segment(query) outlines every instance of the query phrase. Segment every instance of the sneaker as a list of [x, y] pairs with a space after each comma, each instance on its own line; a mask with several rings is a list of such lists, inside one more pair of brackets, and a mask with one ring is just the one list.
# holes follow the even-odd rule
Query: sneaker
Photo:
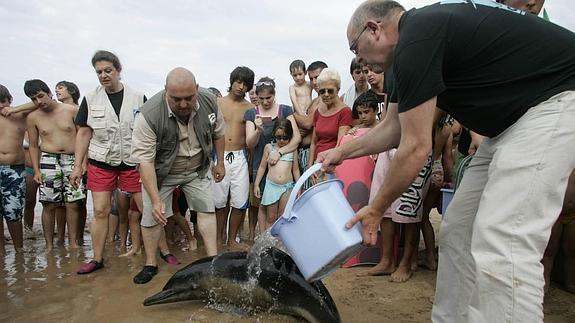
[[180, 263], [176, 257], [174, 255], [170, 254], [162, 255], [160, 252], [160, 257], [167, 263], [171, 265], [179, 265]]
[[147, 265], [143, 267], [143, 269], [133, 278], [133, 282], [136, 284], [143, 284], [147, 283], [157, 274], [158, 270], [157, 266], [151, 266]]
[[81, 266], [77, 273], [77, 274], [81, 275], [82, 274], [88, 274], [93, 272], [104, 267], [103, 260], [100, 262], [93, 260]]

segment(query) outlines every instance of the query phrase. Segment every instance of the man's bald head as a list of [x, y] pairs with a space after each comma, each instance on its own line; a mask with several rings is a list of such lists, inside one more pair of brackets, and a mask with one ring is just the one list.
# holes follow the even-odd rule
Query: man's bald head
[[181, 67], [177, 67], [169, 72], [166, 78], [166, 82], [165, 86], [166, 88], [171, 87], [188, 87], [190, 86], [196, 88], [196, 80], [194, 74], [190, 71], [185, 68]]
[[166, 78], [166, 83], [165, 88], [166, 96], [169, 106], [173, 113], [183, 120], [187, 120], [190, 114], [192, 109], [196, 107], [197, 103], [198, 87], [194, 74], [185, 68], [179, 67], [169, 72]]

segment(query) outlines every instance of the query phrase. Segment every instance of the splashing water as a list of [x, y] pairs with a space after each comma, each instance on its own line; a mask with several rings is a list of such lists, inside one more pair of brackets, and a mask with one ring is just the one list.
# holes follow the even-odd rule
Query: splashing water
[[[248, 261], [246, 270], [247, 280], [239, 285], [240, 289], [230, 293], [226, 286], [217, 284], [209, 289], [208, 295], [208, 303], [207, 307], [213, 309], [223, 312], [234, 313], [239, 315], [258, 311], [258, 306], [269, 302], [273, 302], [276, 300], [269, 299], [269, 295], [263, 295], [258, 285], [258, 280], [262, 271], [261, 266], [261, 255], [268, 249], [274, 247], [283, 251], [286, 249], [279, 239], [272, 236], [269, 229], [257, 236], [254, 244], [247, 254]], [[236, 304], [239, 302], [234, 302], [229, 299], [222, 298], [223, 295], [234, 295], [241, 300], [241, 305], [239, 308], [231, 304]], [[216, 270], [214, 264], [217, 258], [217, 256], [212, 259], [210, 269], [212, 275], [216, 275]]]
[[255, 242], [251, 249], [248, 252], [247, 258], [248, 260], [248, 284], [255, 286], [258, 278], [261, 273], [261, 254], [266, 250], [270, 248], [274, 247], [283, 251], [287, 253], [286, 249], [282, 242], [278, 239], [272, 236], [270, 229], [268, 229], [260, 234], [255, 240]]

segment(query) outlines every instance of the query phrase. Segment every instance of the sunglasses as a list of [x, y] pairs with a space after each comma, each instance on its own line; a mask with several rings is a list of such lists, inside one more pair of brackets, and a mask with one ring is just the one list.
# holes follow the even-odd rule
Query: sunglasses
[[277, 140], [281, 140], [288, 141], [291, 139], [289, 136], [285, 135], [283, 136], [275, 136], [273, 137]]
[[319, 89], [319, 94], [322, 95], [326, 93], [326, 91], [329, 95], [333, 95], [336, 91], [336, 89], [332, 88], [327, 88], [329, 89], [324, 88], [323, 89]]
[[259, 87], [263, 85], [266, 86], [270, 86], [275, 88], [274, 84], [270, 81], [261, 81], [256, 83], [256, 87]]

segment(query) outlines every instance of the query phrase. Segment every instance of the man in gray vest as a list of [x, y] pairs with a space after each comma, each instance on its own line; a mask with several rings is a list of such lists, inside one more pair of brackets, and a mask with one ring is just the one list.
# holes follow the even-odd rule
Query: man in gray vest
[[[224, 146], [224, 122], [223, 117], [217, 106], [216, 97], [207, 90], [199, 87], [196, 82], [195, 77], [189, 70], [179, 67], [169, 73], [166, 80], [165, 90], [159, 92], [144, 104], [134, 124], [132, 154], [139, 162], [139, 169], [143, 187], [143, 214], [141, 224], [146, 256], [146, 265], [134, 278], [134, 283], [141, 284], [149, 282], [157, 272], [156, 252], [161, 237], [165, 234], [163, 227], [172, 213], [172, 192], [178, 185], [184, 194], [191, 209], [197, 211], [199, 230], [203, 238], [207, 256], [217, 255], [216, 222], [210, 170], [211, 162], [210, 155], [213, 148], [216, 152], [218, 160], [223, 160]], [[212, 168], [212, 173], [216, 182], [221, 181], [225, 175], [224, 164], [220, 163]], [[165, 258], [168, 254], [160, 254]], [[168, 251], [159, 250], [163, 253]]]

